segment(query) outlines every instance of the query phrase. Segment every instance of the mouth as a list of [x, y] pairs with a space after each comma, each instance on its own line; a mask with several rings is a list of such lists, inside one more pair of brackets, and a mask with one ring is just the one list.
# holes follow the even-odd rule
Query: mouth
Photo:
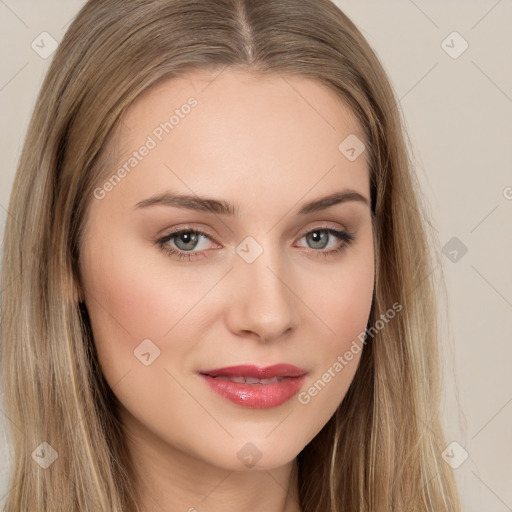
[[307, 371], [292, 365], [284, 364], [280, 364], [268, 367], [260, 367], [252, 365], [244, 365], [221, 368], [210, 370], [202, 370], [198, 373], [210, 388], [224, 398], [240, 406], [252, 408], [264, 409], [278, 406], [285, 402], [298, 392], [304, 382]]

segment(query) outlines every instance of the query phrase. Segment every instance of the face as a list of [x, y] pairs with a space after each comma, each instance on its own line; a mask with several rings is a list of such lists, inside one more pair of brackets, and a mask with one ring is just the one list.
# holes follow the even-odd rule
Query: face
[[[288, 464], [323, 427], [344, 398], [361, 357], [359, 334], [364, 332], [369, 317], [374, 283], [374, 253], [370, 204], [369, 172], [364, 151], [357, 157], [363, 135], [352, 113], [333, 92], [315, 81], [304, 78], [263, 77], [246, 72], [225, 70], [219, 75], [200, 72], [161, 82], [138, 97], [123, 117], [118, 140], [107, 150], [116, 151], [118, 162], [91, 197], [80, 257], [81, 277], [100, 365], [108, 383], [121, 403], [121, 420], [141, 448], [157, 457], [188, 457], [226, 470], [269, 469]], [[232, 379], [240, 374], [256, 379], [276, 377], [269, 381]], [[241, 365], [252, 367], [235, 370], [218, 370]], [[318, 202], [336, 193], [337, 200]]]

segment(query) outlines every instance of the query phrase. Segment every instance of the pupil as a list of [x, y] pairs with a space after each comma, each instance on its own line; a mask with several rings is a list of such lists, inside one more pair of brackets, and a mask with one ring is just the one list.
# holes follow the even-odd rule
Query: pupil
[[[187, 232], [182, 232], [178, 237], [176, 241], [177, 246], [181, 249], [184, 250], [194, 248], [194, 246], [197, 241], [197, 236], [195, 233]], [[181, 245], [185, 245], [185, 246], [185, 247], [180, 247]], [[191, 243], [192, 247], [190, 247]], [[186, 247], [188, 245], [190, 246]]]
[[326, 239], [327, 239], [327, 233], [320, 231], [315, 231], [309, 234], [312, 239], [313, 244], [320, 244], [314, 247], [315, 248], [324, 248]]

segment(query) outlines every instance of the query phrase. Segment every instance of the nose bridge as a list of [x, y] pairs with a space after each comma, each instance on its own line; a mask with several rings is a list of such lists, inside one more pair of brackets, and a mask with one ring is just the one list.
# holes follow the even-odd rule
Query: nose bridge
[[291, 278], [284, 255], [277, 244], [268, 237], [261, 243], [249, 236], [236, 248], [235, 268], [232, 277], [235, 289], [230, 309], [231, 328], [237, 331], [250, 331], [262, 339], [269, 340], [278, 337], [286, 332], [290, 327], [294, 327], [297, 319], [293, 294], [290, 289], [294, 286], [288, 282]]

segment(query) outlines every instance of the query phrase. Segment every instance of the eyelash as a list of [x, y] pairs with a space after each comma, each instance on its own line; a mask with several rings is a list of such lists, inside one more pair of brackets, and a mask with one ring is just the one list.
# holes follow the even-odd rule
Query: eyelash
[[[175, 256], [180, 260], [186, 260], [191, 261], [201, 257], [201, 251], [192, 251], [186, 252], [177, 250], [166, 244], [181, 233], [191, 233], [197, 235], [203, 235], [215, 242], [212, 236], [205, 232], [196, 229], [188, 228], [180, 228], [162, 238], [155, 241], [155, 244], [165, 253], [170, 256]], [[326, 250], [318, 250], [310, 249], [305, 252], [314, 253], [314, 257], [320, 257], [323, 255], [325, 259], [340, 253], [344, 251], [355, 239], [354, 235], [346, 231], [339, 230], [329, 227], [316, 227], [303, 234], [301, 238], [311, 233], [319, 231], [333, 235], [341, 239], [343, 243], [335, 249]]]

